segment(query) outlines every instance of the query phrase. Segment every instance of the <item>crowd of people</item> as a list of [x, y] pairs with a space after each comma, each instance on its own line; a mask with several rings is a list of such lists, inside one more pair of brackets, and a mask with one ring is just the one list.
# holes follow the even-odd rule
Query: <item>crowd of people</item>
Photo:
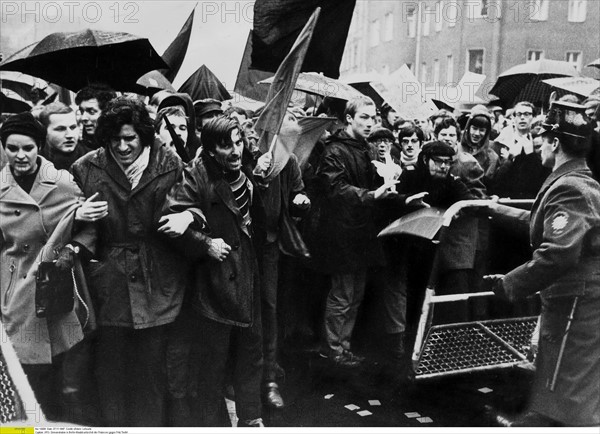
[[[508, 110], [480, 105], [463, 114], [442, 110], [426, 119], [404, 119], [388, 104], [378, 107], [366, 95], [346, 102], [325, 98], [319, 107], [288, 107], [283, 128], [296, 125], [302, 116], [327, 116], [337, 119], [316, 143], [308, 161], [301, 166], [293, 153], [282, 170], [272, 176], [273, 153], [258, 150], [257, 113], [209, 99], [194, 101], [186, 94], [160, 91], [147, 101], [133, 95], [121, 95], [99, 84], [78, 91], [75, 108], [58, 102], [2, 118], [0, 213], [2, 321], [44, 413], [50, 419], [103, 426], [228, 426], [223, 397], [234, 399], [240, 426], [263, 426], [262, 405], [278, 409], [286, 405], [279, 385], [286, 372], [279, 357], [283, 340], [318, 342], [319, 355], [336, 370], [360, 370], [366, 358], [352, 347], [354, 331], [367, 288], [377, 297], [377, 318], [385, 344], [381, 356], [391, 382], [399, 387], [411, 376], [410, 354], [433, 254], [432, 245], [403, 238], [378, 238], [378, 233], [396, 219], [424, 207], [446, 208], [459, 200], [504, 198], [531, 199], [549, 189], [561, 164], [576, 159], [575, 186], [578, 218], [569, 213], [570, 201], [561, 197], [534, 204], [533, 260], [527, 235], [501, 223], [512, 216], [523, 221], [529, 216], [497, 205], [461, 216], [451, 226], [445, 243], [439, 246], [441, 261], [438, 294], [479, 292], [487, 281], [511, 300], [550, 287], [559, 272], [580, 280], [567, 295], [579, 297], [586, 320], [570, 332], [578, 348], [569, 352], [562, 366], [585, 362], [585, 372], [557, 382], [563, 401], [552, 401], [540, 375], [533, 410], [536, 424], [599, 425], [598, 290], [597, 274], [600, 251], [600, 153], [598, 118], [600, 99], [569, 96], [555, 103], [546, 117], [525, 100]], [[74, 271], [77, 293], [70, 312], [44, 317], [36, 316], [36, 274], [42, 257], [51, 257], [57, 268]], [[540, 343], [542, 373], [551, 370], [559, 339], [544, 319], [556, 312], [565, 295], [555, 288], [554, 295], [542, 294], [542, 333], [553, 334], [551, 350]], [[479, 301], [441, 309], [435, 320], [447, 323], [489, 318], [498, 307]], [[557, 266], [567, 252], [574, 270]], [[566, 233], [571, 241], [551, 240], [544, 227], [559, 238]], [[576, 130], [569, 130], [574, 118], [583, 119]], [[569, 399], [575, 393], [585, 393], [585, 400]], [[536, 310], [522, 303], [513, 309]], [[528, 264], [505, 276], [501, 275], [524, 263]], [[539, 209], [555, 207], [545, 217]]]

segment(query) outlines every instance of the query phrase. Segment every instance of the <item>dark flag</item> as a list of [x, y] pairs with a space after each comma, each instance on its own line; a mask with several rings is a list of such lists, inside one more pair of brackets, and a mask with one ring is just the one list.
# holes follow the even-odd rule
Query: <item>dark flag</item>
[[267, 104], [256, 123], [255, 128], [260, 135], [258, 146], [262, 152], [273, 152], [273, 162], [268, 174], [267, 178], [272, 179], [282, 170], [294, 148], [297, 144], [300, 131], [300, 127], [292, 122], [287, 124], [285, 128], [281, 128], [287, 113], [288, 105], [290, 101], [300, 72], [300, 68], [304, 60], [320, 15], [320, 8], [317, 8], [306, 23], [289, 52], [277, 70], [273, 81], [270, 87], [267, 99]]
[[202, 65], [195, 73], [190, 76], [180, 88], [179, 92], [185, 93], [189, 94], [194, 101], [202, 99], [211, 98], [221, 101], [230, 100], [232, 97], [223, 84], [209, 68], [204, 65]]
[[257, 83], [272, 76], [272, 72], [251, 68], [251, 61], [253, 33], [254, 32], [250, 31], [243, 56], [241, 62], [236, 81], [234, 91], [243, 96], [254, 100], [263, 102], [266, 100], [269, 88], [265, 85], [260, 85]]
[[194, 9], [184, 24], [177, 36], [161, 56], [169, 67], [168, 69], [159, 70], [167, 79], [171, 83], [173, 82], [184, 60], [190, 40], [194, 18], [195, 8]]
[[251, 68], [259, 70], [275, 72], [291, 48], [304, 25], [317, 6], [322, 9], [320, 17], [310, 46], [302, 67], [301, 72], [322, 72], [325, 76], [337, 79], [340, 75], [339, 68], [344, 50], [356, 0], [257, 0], [254, 6], [254, 13]]

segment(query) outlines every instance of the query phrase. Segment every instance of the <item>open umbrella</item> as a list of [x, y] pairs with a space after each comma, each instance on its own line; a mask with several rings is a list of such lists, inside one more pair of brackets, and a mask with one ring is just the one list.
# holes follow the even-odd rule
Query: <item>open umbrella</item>
[[166, 64], [147, 39], [123, 32], [111, 32], [86, 29], [78, 32], [63, 32], [53, 33], [13, 54], [0, 64], [0, 70], [18, 71], [38, 77], [76, 91], [93, 82], [102, 82], [120, 91], [135, 91], [138, 78], [147, 72], [156, 69], [167, 68]]
[[599, 68], [600, 70], [600, 57], [592, 62], [586, 65], [586, 67], [592, 67]]
[[29, 102], [24, 99], [17, 93], [9, 89], [1, 89], [0, 94], [0, 113], [18, 113], [31, 110], [32, 106]]
[[572, 93], [586, 97], [592, 94], [597, 89], [600, 87], [600, 81], [589, 77], [562, 77], [558, 78], [543, 80], [543, 82], [553, 87], [565, 90]]
[[138, 87], [137, 94], [151, 96], [155, 93], [162, 90], [167, 90], [175, 93], [176, 91], [171, 83], [162, 73], [157, 70], [153, 70], [145, 74], [138, 79], [136, 83]]
[[496, 83], [490, 91], [490, 93], [498, 97], [506, 104], [511, 105], [519, 101], [528, 101], [539, 107], [546, 105], [553, 89], [542, 82], [546, 79], [561, 77], [577, 77], [581, 74], [568, 62], [545, 59], [540, 60], [518, 65], [511, 68], [499, 75]]
[[0, 87], [14, 91], [24, 99], [28, 101], [32, 100], [34, 88], [38, 93], [39, 98], [46, 98], [50, 94], [54, 93], [54, 91], [45, 80], [15, 71], [0, 71]]
[[[361, 96], [361, 93], [349, 85], [338, 80], [327, 77], [322, 74], [311, 72], [300, 73], [295, 86], [294, 89], [305, 92], [310, 94], [336, 98], [344, 100], [349, 100], [358, 96]], [[272, 84], [274, 77], [270, 77], [270, 78], [260, 81], [259, 84]]]
[[189, 94], [194, 101], [202, 99], [211, 98], [221, 101], [230, 100], [232, 97], [225, 87], [215, 74], [205, 65], [202, 65], [199, 69], [188, 78], [180, 88], [179, 92], [185, 93]]

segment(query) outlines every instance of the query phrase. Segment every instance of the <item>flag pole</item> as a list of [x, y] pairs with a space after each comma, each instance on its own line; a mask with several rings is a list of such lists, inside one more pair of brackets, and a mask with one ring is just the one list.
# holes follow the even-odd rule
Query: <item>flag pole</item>
[[276, 134], [273, 139], [269, 148], [269, 152], [272, 153], [273, 153], [275, 145], [276, 145], [276, 141], [278, 137], [278, 134]]

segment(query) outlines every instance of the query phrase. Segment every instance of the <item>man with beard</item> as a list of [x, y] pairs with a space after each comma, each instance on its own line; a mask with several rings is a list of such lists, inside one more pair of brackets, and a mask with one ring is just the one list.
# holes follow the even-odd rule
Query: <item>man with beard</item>
[[80, 90], [75, 97], [75, 102], [79, 107], [80, 119], [79, 119], [82, 129], [82, 136], [81, 141], [88, 149], [93, 150], [97, 149], [102, 146], [97, 142], [95, 134], [99, 117], [109, 101], [113, 99], [117, 96], [116, 92], [108, 87], [103, 85], [95, 84], [97, 85], [91, 85]]
[[45, 145], [42, 149], [40, 154], [52, 162], [57, 169], [61, 169], [68, 170], [75, 161], [90, 151], [83, 143], [78, 141], [80, 132], [75, 113], [73, 109], [60, 102], [54, 102], [44, 107], [39, 116], [40, 121], [46, 129], [46, 138]]
[[552, 170], [539, 192], [530, 212], [497, 204], [490, 206], [492, 217], [508, 224], [514, 229], [528, 229], [533, 253], [530, 259], [505, 275], [487, 276], [496, 294], [513, 302], [524, 303], [526, 297], [532, 296], [539, 291], [542, 305], [539, 344], [533, 388], [527, 412], [511, 423], [502, 417], [503, 425], [518, 427], [598, 426], [600, 421], [600, 185], [593, 178], [584, 158], [589, 151], [592, 126], [583, 106], [566, 102], [553, 102], [543, 124], [541, 156], [542, 164]]
[[[198, 396], [202, 407], [198, 410], [205, 426], [221, 426], [224, 422], [219, 419], [223, 400], [223, 389], [227, 368], [232, 367], [232, 384], [235, 392], [236, 410], [241, 425], [262, 427], [260, 389], [262, 376], [263, 346], [261, 331], [261, 301], [256, 248], [262, 246], [264, 237], [264, 211], [251, 171], [241, 165], [244, 145], [238, 122], [221, 116], [207, 122], [202, 129], [203, 151], [185, 170], [182, 181], [173, 187], [168, 197], [165, 209], [167, 213], [176, 213], [186, 221], [170, 234], [192, 244], [186, 251], [200, 253], [202, 261], [196, 263], [192, 306], [198, 318], [199, 345], [204, 349], [200, 372]], [[196, 223], [196, 230], [190, 225]]]
[[320, 204], [320, 222], [318, 242], [315, 249], [315, 255], [320, 257], [331, 276], [331, 288], [327, 297], [325, 315], [325, 346], [323, 356], [329, 358], [336, 367], [357, 368], [364, 359], [351, 352], [351, 338], [359, 308], [363, 300], [368, 270], [374, 266], [383, 265], [383, 253], [377, 237], [378, 229], [373, 219], [376, 202], [396, 194], [389, 191], [390, 184], [384, 184], [377, 189], [375, 185], [375, 168], [371, 162], [375, 156], [366, 140], [375, 124], [376, 110], [374, 102], [369, 97], [359, 97], [348, 101], [345, 111], [346, 128], [341, 132], [329, 138], [317, 174], [325, 195]]

